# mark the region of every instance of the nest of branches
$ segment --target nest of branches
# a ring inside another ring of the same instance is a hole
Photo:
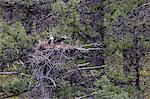
[[[82,84],[86,82],[86,78],[82,76],[81,71],[81,70],[85,70],[101,68],[102,67],[85,67],[85,66],[90,64],[91,63],[86,63],[81,65],[76,63],[76,58],[81,55],[81,53],[90,51],[91,50],[100,50],[97,48],[92,48],[86,49],[82,47],[70,46],[72,45],[67,44],[66,45],[54,47],[55,46],[51,47],[49,44],[50,47],[46,47],[45,49],[39,50],[39,46],[35,47],[34,52],[30,53],[28,57],[28,66],[30,66],[31,73],[36,82],[34,89],[33,87],[33,92],[41,96],[42,95],[46,96],[46,94],[48,95],[52,94],[52,90],[56,87],[60,86],[63,83],[76,84],[74,83]],[[48,90],[48,94],[47,92]]]
[[[41,92],[41,89],[45,88],[45,91],[48,87],[49,88],[53,89],[65,80],[68,74],[74,74],[76,73],[78,80],[80,77],[79,78],[79,73],[76,67],[76,70],[75,68],[76,66],[75,59],[78,54],[76,53],[78,53],[77,49],[74,48],[70,46],[65,47],[63,46],[64,47],[51,48],[51,47],[44,49],[40,50],[36,47],[34,50],[34,52],[29,54],[28,59],[28,66],[30,66],[32,77],[36,80],[36,84],[34,88],[34,93],[40,94],[44,94],[47,92]],[[74,70],[71,70],[72,69]]]

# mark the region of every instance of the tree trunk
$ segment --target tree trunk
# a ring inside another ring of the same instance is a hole
[[[135,73],[135,78],[134,82],[135,80],[135,85],[138,92],[140,92],[140,74],[139,71],[140,73],[140,64],[139,64],[142,53],[142,51],[141,47],[139,43],[138,36],[138,31],[137,33],[135,28],[135,31],[132,36],[134,37],[132,38],[133,40],[132,42],[133,44],[131,48],[125,49],[123,51],[123,70],[126,77],[128,77],[132,71],[132,73]],[[140,93],[139,94],[138,96],[137,94],[137,99],[140,99]]]
[[[135,84],[136,88],[139,93],[137,96],[137,99],[140,99],[140,72],[139,74],[140,70],[140,66],[139,63],[141,55],[141,52],[139,43],[137,33],[136,34],[135,32],[133,41],[134,49],[135,54],[134,52],[135,55],[134,58],[135,56],[135,63],[134,61],[135,65],[134,63],[136,75]]]
[[[124,49],[123,52],[123,72],[127,78],[128,76],[131,71],[130,66],[131,66],[130,62],[131,63],[130,61],[131,59],[130,55],[131,57],[130,52],[132,51],[128,49]]]
[[[44,93],[43,99],[52,99],[52,89],[50,88],[44,88],[44,92],[43,95]]]

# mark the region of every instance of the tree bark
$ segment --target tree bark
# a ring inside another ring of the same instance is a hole
[[[48,88],[45,88],[44,91],[44,95],[43,99],[52,99],[52,89]]]

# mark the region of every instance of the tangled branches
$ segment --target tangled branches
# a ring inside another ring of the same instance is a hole
[[[85,79],[80,72],[82,70],[86,70],[97,69],[101,68],[101,66],[93,67],[85,67],[85,65],[89,65],[89,63],[82,64],[78,64],[78,66],[76,62],[76,58],[79,54],[80,56],[80,51],[82,51],[86,52],[90,50],[100,50],[97,48],[92,48],[86,49],[82,47],[70,46],[72,45],[66,44],[66,46],[60,46],[63,44],[61,44],[54,47],[54,44],[53,47],[49,45],[51,47],[46,47],[46,49],[40,50],[37,48],[35,48],[33,53],[31,53],[28,57],[28,66],[32,67],[31,68],[31,73],[36,82],[36,84],[34,88],[33,89],[34,93],[36,93],[42,95],[47,99],[51,97],[51,96],[48,95],[52,95],[52,89],[53,89],[58,86],[63,82],[67,82],[68,81],[73,84],[74,83],[80,83],[84,81],[85,81]]]
[[[66,50],[60,49],[48,49],[39,51],[38,49],[35,49],[35,52],[29,55],[29,61],[31,68],[32,75],[35,80],[36,80],[36,84],[35,88],[41,88],[42,86],[53,87],[51,86],[56,87],[56,83],[57,85],[61,79],[61,78],[58,77],[62,76],[60,75],[66,72],[70,67],[74,65],[74,62],[72,57],[66,55]],[[69,50],[68,48],[67,50]]]

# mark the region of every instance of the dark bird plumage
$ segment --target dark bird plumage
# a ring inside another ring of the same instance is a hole
[[[63,45],[63,41],[66,39],[63,37],[50,37],[49,40],[44,40],[46,41],[39,40],[39,43],[37,45],[38,49],[43,50],[49,48],[59,47],[58,46],[58,44],[60,48],[60,45]],[[57,46],[56,47],[56,45],[57,45]]]
[[[54,44],[59,44],[61,43],[66,39],[62,37],[58,37],[56,38],[55,36],[54,40]]]

